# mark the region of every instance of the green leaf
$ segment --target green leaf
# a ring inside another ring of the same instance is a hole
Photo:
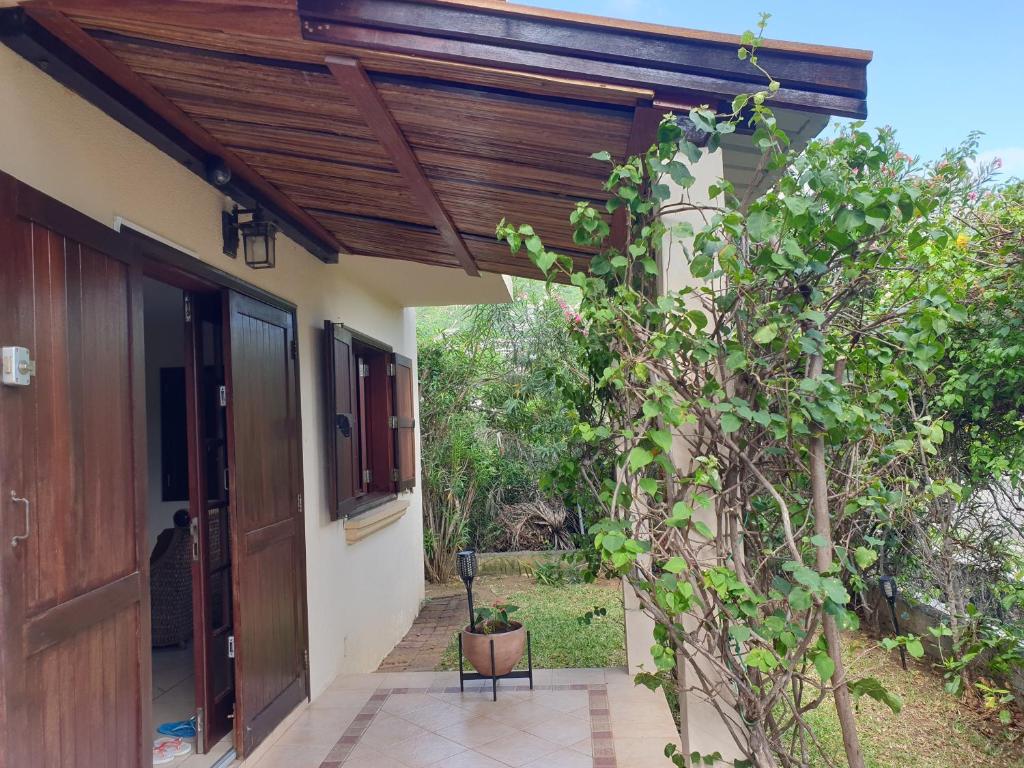
[[[810,609],[812,601],[810,592],[800,587],[795,587],[790,592],[788,596],[788,600],[793,609],[799,611],[804,611]]]
[[[902,699],[897,695],[890,692],[875,678],[864,678],[847,684],[855,700],[865,695],[887,705],[893,712],[898,714],[902,708]]]
[[[921,659],[924,655],[924,650],[922,642],[919,638],[915,637],[907,640],[906,645],[907,652],[915,659]]]
[[[713,261],[711,257],[703,254],[699,254],[691,260],[690,268],[691,274],[695,277],[702,278],[707,276],[711,272],[713,265]]]
[[[831,657],[826,652],[821,652],[814,656],[813,662],[820,678],[824,682],[829,681],[834,673],[835,665]]]
[[[765,325],[758,329],[754,334],[753,339],[756,343],[764,345],[768,344],[778,336],[778,324],[773,322]]]
[[[700,520],[692,522],[694,529],[702,536],[706,539],[713,539],[715,538],[714,534],[707,524]]]
[[[723,413],[720,420],[722,431],[727,434],[737,431],[741,426],[742,424],[740,420],[735,414],[729,413]]]
[[[800,215],[806,212],[813,204],[813,200],[800,196],[786,196],[783,201],[790,212],[795,215]]]
[[[664,452],[669,453],[672,447],[672,439],[671,434],[666,430],[655,429],[648,431],[647,436],[653,442]]]
[[[672,510],[672,520],[682,522],[686,522],[690,520],[693,513],[693,509],[690,505],[683,501],[679,501],[674,504]]]
[[[539,253],[530,252],[529,255],[531,259],[540,270],[546,274],[555,262],[557,258],[557,254],[549,251],[542,251]]]
[[[631,471],[635,472],[653,462],[653,455],[650,451],[638,446],[632,449],[628,456],[628,462]]]
[[[611,154],[607,151],[601,151],[592,154],[591,158],[598,161],[607,162],[611,160]]]
[[[678,574],[686,569],[686,561],[681,557],[676,556],[667,561],[663,567],[663,570],[669,573]]]
[[[875,551],[862,546],[858,546],[853,554],[859,568],[864,569],[868,568],[877,561],[879,555]]]
[[[747,218],[747,231],[753,241],[758,242],[764,242],[769,239],[773,233],[774,227],[774,223],[771,217],[765,211],[756,211]]]

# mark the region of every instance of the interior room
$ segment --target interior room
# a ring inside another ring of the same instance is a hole
[[[152,664],[152,720],[155,740],[168,736],[182,736],[190,746],[189,754],[175,757],[170,763],[196,768],[215,764],[231,747],[230,735],[225,735],[204,755],[198,756],[194,717],[198,710],[196,670],[196,628],[205,624],[194,616],[194,594],[193,545],[189,499],[190,492],[189,421],[186,385],[186,356],[191,351],[186,343],[186,296],[182,289],[148,278],[144,282],[147,449],[147,529],[150,554],[150,592]],[[196,398],[215,440],[203,435],[206,446],[205,473],[217,490],[206,495],[217,502],[201,505],[205,518],[210,519],[208,545],[216,550],[210,573],[212,602],[217,605],[210,618],[224,631],[210,633],[215,645],[212,652],[228,656],[218,639],[226,643],[230,628],[230,569],[226,567],[226,521],[223,424],[217,361],[220,338],[205,317],[198,318],[203,359],[199,388],[209,395]],[[221,661],[215,674],[218,679],[233,673]]]

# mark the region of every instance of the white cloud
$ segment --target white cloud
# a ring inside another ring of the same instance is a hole
[[[1005,180],[1014,177],[1024,178],[1024,147],[1004,147],[980,152],[977,159],[978,164],[986,164],[997,158],[1001,159],[1002,165],[998,179]]]

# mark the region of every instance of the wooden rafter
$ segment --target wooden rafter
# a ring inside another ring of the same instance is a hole
[[[408,186],[411,194],[428,216],[467,274],[478,277],[479,272],[473,257],[454,222],[435,192],[413,151],[377,89],[359,62],[355,59],[335,57],[326,57],[326,65],[343,89],[346,95],[358,108]]]
[[[628,24],[579,18],[569,14],[530,12],[502,4],[484,6],[407,0],[298,0],[303,36],[311,41],[533,73],[654,89],[657,98],[697,96],[702,100],[731,100],[734,96],[764,85],[761,74],[735,56],[740,40],[721,36],[710,37],[687,30],[637,29]],[[866,68],[871,56],[870,52],[772,42],[759,49],[759,62],[783,84],[772,100],[777,105],[812,112],[861,118],[866,115]]]
[[[162,140],[183,144],[184,153],[190,156],[190,168],[205,177],[203,161],[212,158],[220,158],[231,171],[233,180],[224,192],[244,197],[239,202],[248,203],[247,197],[259,203],[283,226],[285,232],[326,261],[336,261],[338,252],[350,250],[315,219],[225,147],[143,78],[127,66],[100,43],[61,13],[45,6],[33,4],[25,7],[24,13],[34,22],[135,101],[134,123],[149,125],[151,134],[172,132],[174,136],[161,135]]]

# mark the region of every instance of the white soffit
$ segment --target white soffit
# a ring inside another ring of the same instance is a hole
[[[735,187],[738,195],[743,198],[750,184],[755,181],[755,174],[761,155],[753,145],[751,135],[735,133],[722,140],[724,175]],[[787,133],[791,141],[791,147],[798,152],[804,148],[808,142],[824,130],[830,120],[830,116],[785,109],[774,109],[780,128]],[[763,193],[770,185],[775,176],[762,177],[757,182],[757,194]]]
[[[342,270],[374,294],[404,307],[462,305],[508,303],[511,299],[510,285],[504,275],[482,272],[479,277],[468,276],[460,267],[444,267],[403,260],[342,254],[337,268]]]

